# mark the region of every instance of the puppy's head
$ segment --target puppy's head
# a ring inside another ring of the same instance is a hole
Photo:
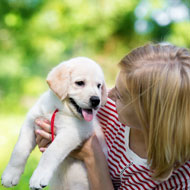
[[[77,57],[79,58],[74,58],[67,61],[63,62],[53,69],[49,74],[47,78],[47,82],[51,90],[59,97],[61,101],[66,101],[74,114],[83,119],[90,122],[93,118],[94,114],[98,108],[106,103],[107,95],[103,72],[99,65],[92,60],[87,58],[81,57]]]

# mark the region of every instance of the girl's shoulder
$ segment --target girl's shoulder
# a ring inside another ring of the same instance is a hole
[[[159,184],[159,187],[163,189],[190,189],[190,160],[188,161],[183,165],[177,169],[173,171],[173,172],[170,178],[167,180]]]

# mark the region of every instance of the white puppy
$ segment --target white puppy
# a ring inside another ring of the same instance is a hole
[[[34,131],[36,127],[34,123],[35,119],[42,116],[51,119],[52,113],[57,109],[60,111],[55,115],[56,138],[42,155],[39,163],[30,180],[30,189],[40,189],[48,185],[51,179],[51,189],[56,190],[68,189],[79,190],[89,189],[89,186],[85,169],[83,163],[68,157],[69,153],[80,145],[83,141],[91,136],[95,129],[99,129],[94,117],[98,108],[106,103],[107,96],[103,73],[99,65],[87,58],[79,57],[63,62],[54,68],[49,74],[47,78],[47,83],[49,84],[50,90],[44,93],[28,113],[25,121],[21,129],[18,141],[15,146],[9,163],[2,176],[2,184],[7,187],[15,186],[19,181],[20,177],[24,170],[25,165],[29,155],[36,145]]]

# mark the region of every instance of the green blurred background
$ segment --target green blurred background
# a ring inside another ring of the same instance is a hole
[[[102,67],[104,71],[107,85],[111,87],[114,83],[115,78],[118,71],[117,64],[122,57],[132,49],[148,42],[155,42],[172,43],[179,46],[190,47],[190,0],[89,0],[0,0],[0,126],[0,175],[1,175],[9,159],[27,110],[32,106],[41,93],[47,89],[45,79],[50,69],[63,60],[78,56],[86,56],[91,58],[98,62]],[[25,171],[18,186],[10,189],[16,190],[25,190],[29,189],[29,179],[39,160],[41,153],[36,149],[29,158]],[[0,185],[1,190],[7,189]]]

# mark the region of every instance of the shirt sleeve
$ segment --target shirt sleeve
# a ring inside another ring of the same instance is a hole
[[[118,120],[118,115],[116,109],[115,102],[109,98],[108,98],[105,106],[100,108],[97,113],[97,118],[104,133],[105,133],[106,129],[107,131],[107,126],[108,126],[110,121],[114,120],[114,121]]]
[[[158,188],[156,189],[165,189],[163,190],[174,189],[189,190],[190,188],[190,161],[187,161],[185,164],[173,172],[172,176],[166,181],[159,184]]]

